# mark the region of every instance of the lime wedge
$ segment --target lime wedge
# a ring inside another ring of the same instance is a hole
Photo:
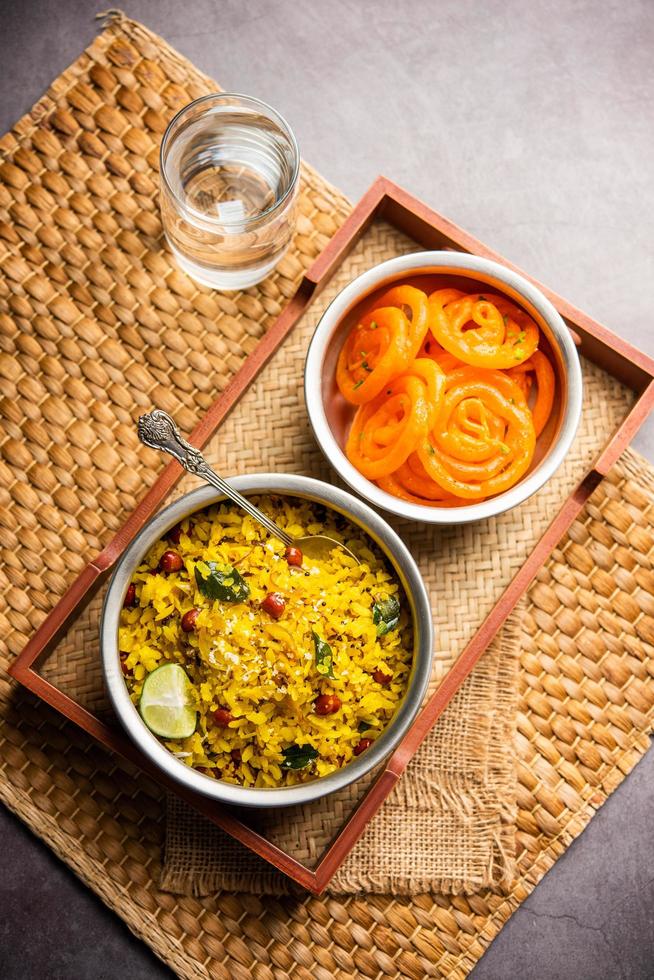
[[[185,671],[180,665],[168,663],[161,666],[148,675],[144,681],[139,706],[140,714],[150,731],[164,739],[183,739],[193,734],[196,728],[197,712],[194,704],[193,687]]]

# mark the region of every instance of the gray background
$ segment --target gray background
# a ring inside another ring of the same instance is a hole
[[[207,0],[123,0],[126,11],[156,31],[228,89],[261,97],[278,107],[295,127],[304,157],[355,200],[379,172],[385,173],[622,335],[654,354],[652,233],[654,229],[654,3],[650,0],[544,0],[409,2],[326,0],[319,2],[211,2]],[[654,761],[651,751],[510,921],[474,971],[475,980],[654,977]],[[153,978],[171,975],[99,901],[9,814],[1,814],[0,975],[6,978]],[[1,0],[0,65],[0,131],[7,130],[94,36],[99,0]],[[639,435],[637,446],[654,460],[654,426]]]

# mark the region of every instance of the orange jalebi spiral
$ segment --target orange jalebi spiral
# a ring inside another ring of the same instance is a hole
[[[373,302],[349,336],[341,351],[337,366],[336,379],[341,393],[352,404],[360,405],[369,401],[379,393],[387,382],[401,373],[417,355],[427,332],[429,323],[427,296],[423,291],[409,285],[399,285],[391,288]]]
[[[415,287],[406,284],[392,287],[375,300],[374,308],[385,307],[394,307],[402,309],[408,308],[410,313],[409,334],[411,345],[411,358],[416,358],[429,328],[429,319],[428,300],[425,292]]]
[[[538,327],[526,313],[505,297],[494,294],[478,294],[466,295],[452,289],[442,289],[432,293],[429,298],[430,331],[445,350],[468,365],[492,369],[513,367],[529,358],[537,348],[539,337]]]
[[[478,500],[500,493],[514,485],[529,468],[535,449],[535,432],[531,414],[520,387],[503,372],[466,366],[446,375],[444,396],[432,430],[418,445],[417,454],[428,476],[447,492],[468,500]]]
[[[397,377],[376,397],[357,410],[346,444],[346,455],[359,472],[371,480],[378,480],[391,474],[401,466],[427,434],[434,423],[442,400],[445,378],[438,365],[428,359],[417,359],[407,371]]]
[[[509,376],[520,385],[526,384],[528,394],[531,383],[531,372],[535,374],[537,390],[536,399],[532,409],[532,413],[536,437],[540,435],[548,421],[553,406],[555,390],[555,374],[548,358],[541,351],[536,351],[529,360],[508,372]]]
[[[409,329],[409,321],[402,310],[393,306],[376,309],[365,314],[358,325],[351,332],[341,350],[337,364],[336,381],[343,396],[352,404],[361,405],[376,397],[390,380],[403,372],[410,364],[412,345]]]

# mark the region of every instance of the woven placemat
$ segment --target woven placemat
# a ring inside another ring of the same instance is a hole
[[[151,456],[133,440],[133,422],[144,404],[173,410],[187,429],[294,289],[304,268],[348,212],[348,203],[309,168],[304,171],[302,215],[292,254],[264,289],[224,298],[183,281],[162,253],[152,178],[156,141],[175,106],[216,86],[138,24],[117,18],[0,145],[0,259],[6,274],[0,286],[0,368],[5,438],[0,466],[1,634],[15,653],[87,559],[104,543],[153,477]],[[652,660],[652,469],[627,453],[598,490],[532,588],[523,647],[523,698],[519,715],[518,880],[508,897],[484,892],[470,897],[270,900],[224,893],[202,899],[174,897],[157,889],[164,803],[161,789],[97,747],[84,734],[2,678],[2,798],[181,975],[237,978],[464,975],[505,920],[647,748],[653,701]],[[400,527],[430,574],[439,579],[437,668],[441,674],[522,559],[557,504],[630,405],[631,393],[587,363],[584,423],[573,455],[537,502],[480,527],[423,532]],[[276,468],[323,472],[306,429],[298,446],[285,425],[270,426],[271,409],[295,415],[301,375],[296,366],[306,324],[273,362],[277,371],[248,392],[210,449],[227,472],[258,468],[272,438]],[[101,709],[95,646],[96,622],[78,620],[63,663],[57,650],[45,668]],[[379,224],[371,229],[343,275],[413,244]]]

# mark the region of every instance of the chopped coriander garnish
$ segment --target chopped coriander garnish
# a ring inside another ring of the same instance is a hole
[[[363,379],[361,379],[354,384],[353,387],[354,390],[358,389],[363,383]]]
[[[371,330],[376,330],[378,327],[377,323],[375,321],[371,321],[369,328]]]

